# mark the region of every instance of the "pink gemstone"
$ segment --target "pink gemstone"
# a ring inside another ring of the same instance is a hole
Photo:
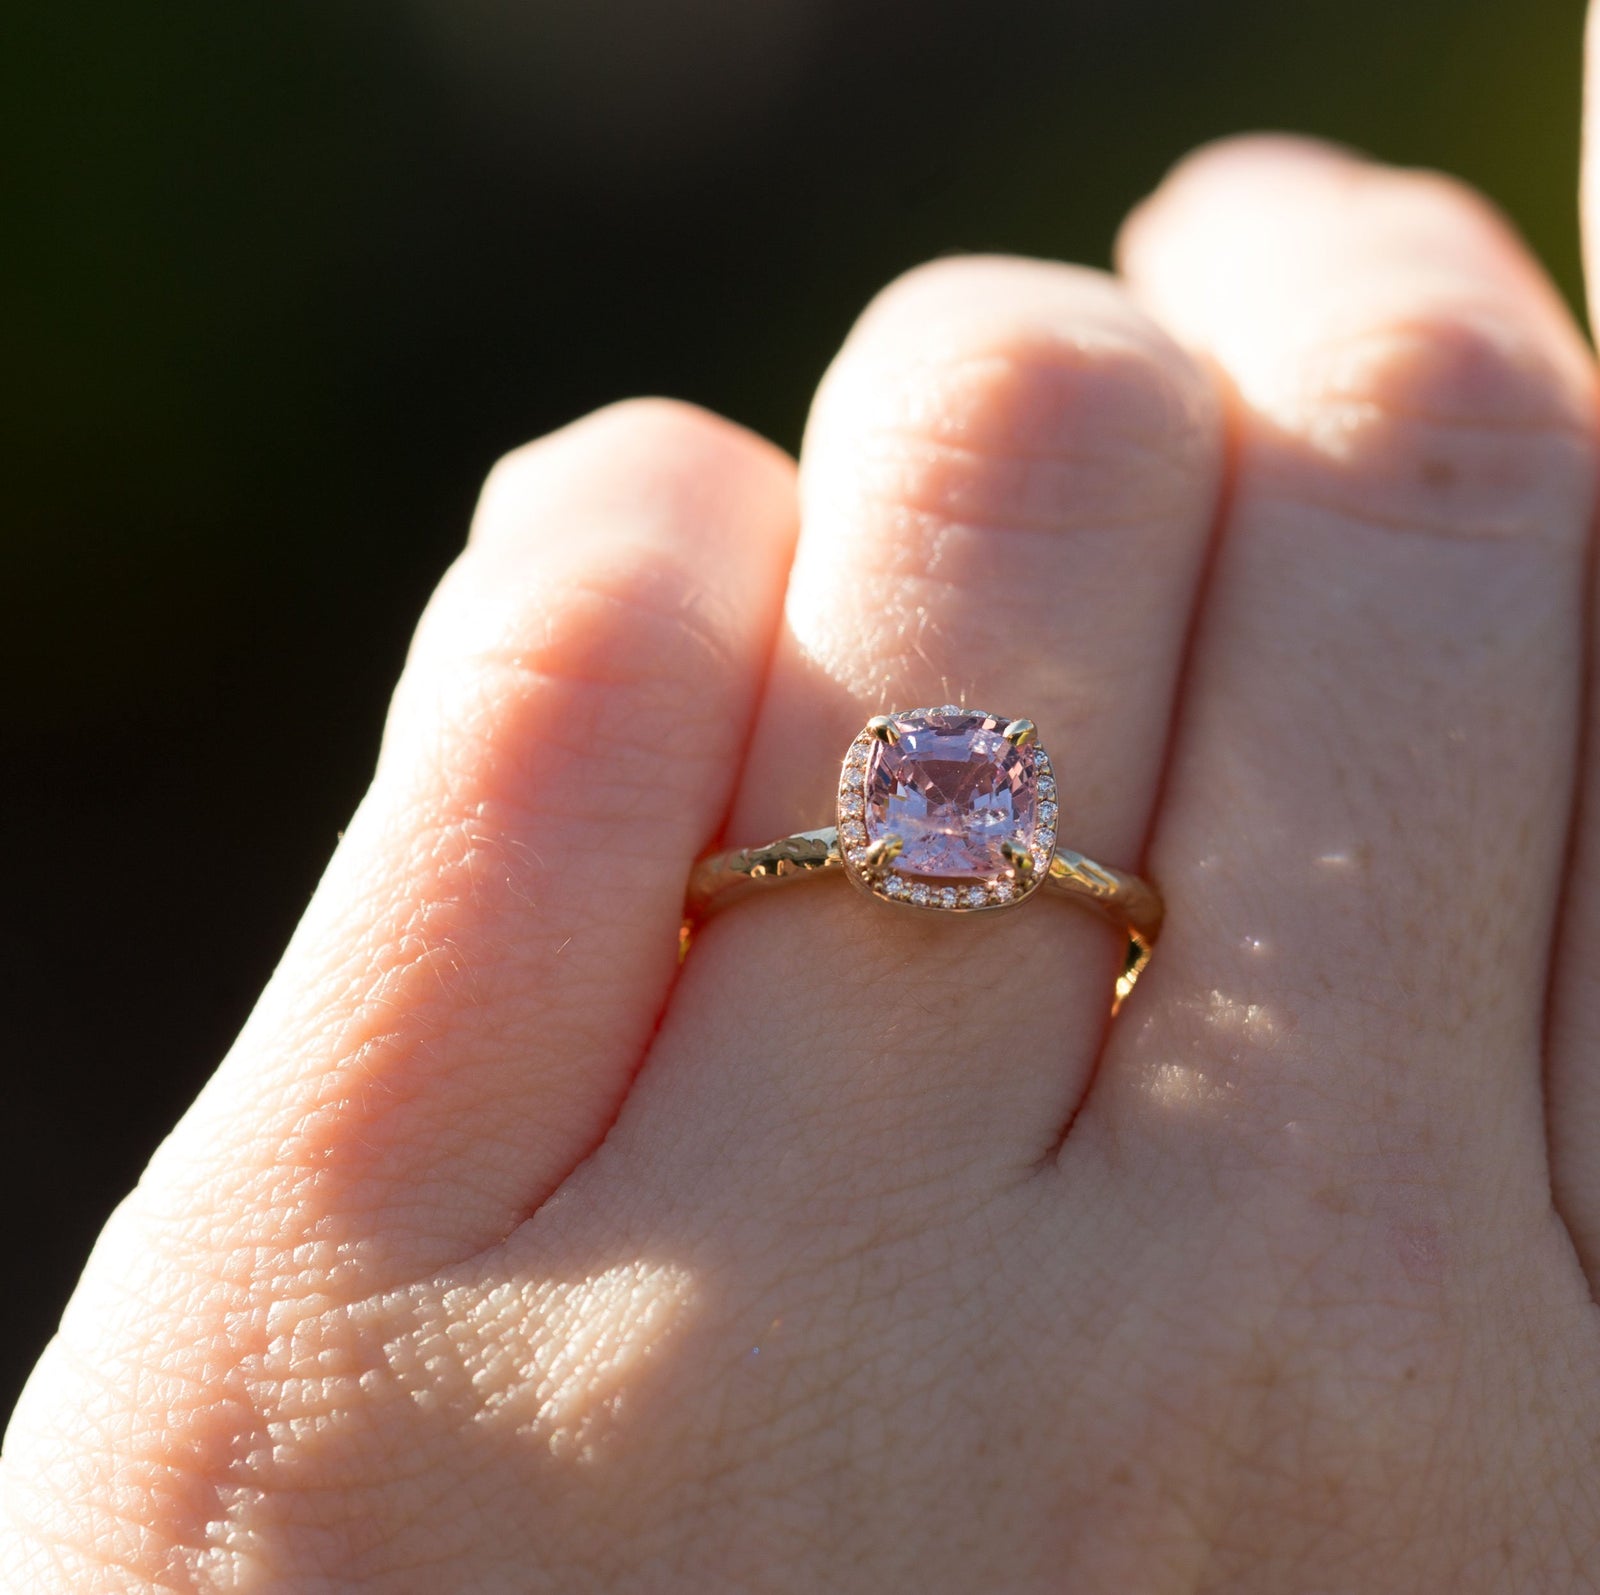
[[[865,827],[869,842],[890,833],[905,843],[893,867],[897,874],[936,879],[991,879],[1010,870],[1000,846],[1008,840],[1030,848],[1036,832],[1038,781],[1036,743],[1017,748],[1002,736],[1006,718],[948,708],[892,716],[898,740],[875,745],[867,770]]]

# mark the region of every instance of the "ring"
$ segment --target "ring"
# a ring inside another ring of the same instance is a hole
[[[1164,908],[1152,884],[1057,845],[1057,791],[1053,766],[1032,721],[948,706],[872,716],[846,751],[839,777],[836,824],[778,839],[759,847],[716,852],[698,861],[690,875],[685,906],[685,939],[705,917],[748,892],[811,877],[844,874],[856,887],[895,907],[924,913],[971,914],[1014,908],[1044,889],[1099,911],[1125,929],[1129,939],[1128,960],[1118,983],[1119,1002],[1143,970],[1161,926]]]

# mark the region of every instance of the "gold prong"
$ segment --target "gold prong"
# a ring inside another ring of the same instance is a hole
[[[872,717],[867,723],[866,729],[875,739],[888,744],[893,744],[899,741],[899,733],[890,716],[881,714]]]
[[[1034,861],[1026,847],[1014,841],[1008,840],[1001,843],[1001,853],[1012,867],[1018,882],[1028,880],[1034,869]]]
[[[1020,718],[1009,723],[1002,732],[1003,737],[1014,745],[1022,747],[1036,738],[1036,726],[1030,719]]]
[[[904,838],[894,834],[888,834],[880,837],[871,843],[866,850],[864,864],[866,872],[872,874],[882,874],[904,848]]]

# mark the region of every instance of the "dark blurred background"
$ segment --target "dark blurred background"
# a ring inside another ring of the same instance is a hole
[[[4,583],[5,1051],[0,1206],[13,1276],[0,1326],[0,1413],[48,1334],[99,1224],[226,1047],[271,968],[368,776],[388,690],[420,604],[461,540],[479,478],[498,452],[620,395],[657,391],[696,399],[795,447],[812,385],[861,303],[894,272],[941,252],[994,248],[1104,263],[1118,218],[1190,144],[1240,127],[1297,127],[1466,175],[1508,208],[1575,299],[1580,0],[543,0],[238,0],[94,7],[65,0],[8,17],[0,65]]]

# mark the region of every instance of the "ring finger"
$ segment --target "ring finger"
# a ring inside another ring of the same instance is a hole
[[[870,714],[952,702],[1033,720],[1057,767],[1061,842],[1109,863],[1134,868],[1153,800],[1176,678],[1221,467],[1219,412],[1207,377],[1104,276],[1063,266],[977,258],[928,266],[895,284],[866,312],[820,389],[802,455],[802,536],[787,595],[786,626],[728,833],[741,846],[827,822],[843,750]],[[1081,1090],[1103,1027],[1122,942],[1111,929],[1057,903],[949,921],[902,913],[847,891],[816,888],[732,909],[706,927],[643,1089],[642,1107],[658,1091],[687,1133],[742,1144],[761,1167],[777,1155],[845,1158],[841,1177],[873,1167],[917,1180],[920,1151],[933,1169],[996,1161],[1028,1168],[1052,1145]],[[710,1029],[728,1043],[710,1049],[677,1045]],[[727,1057],[741,1059],[737,1090],[724,1077]]]

